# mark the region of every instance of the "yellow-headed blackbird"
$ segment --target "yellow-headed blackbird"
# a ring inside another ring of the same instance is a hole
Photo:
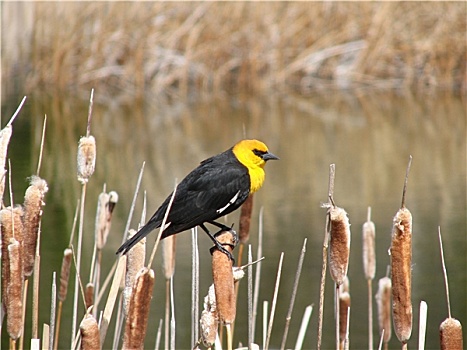
[[[256,191],[262,186],[265,177],[264,166],[267,160],[280,159],[269,151],[265,144],[257,140],[242,140],[226,151],[205,160],[182,180],[178,186],[172,203],[161,239],[192,228],[199,225],[209,236],[220,250],[224,251],[215,238],[209,232],[203,223],[209,223],[218,227],[222,230],[229,230],[230,228],[213,221],[237,209],[247,198],[250,194]],[[172,195],[169,195],[152,217],[132,238],[127,241],[117,250],[117,254],[121,252],[125,253],[153,230],[160,227]]]

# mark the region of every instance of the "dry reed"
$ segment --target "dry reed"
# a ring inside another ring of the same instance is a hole
[[[31,47],[19,61],[7,55],[5,74],[12,77],[19,72],[30,72],[21,65],[39,67],[24,77],[29,90],[53,86],[60,89],[95,86],[110,99],[117,99],[119,93],[142,97],[146,94],[169,93],[184,95],[196,89],[206,93],[221,91],[251,91],[290,90],[308,93],[317,89],[369,86],[377,88],[465,89],[465,25],[465,9],[462,3],[402,3],[398,4],[372,3],[333,3],[328,6],[318,3],[297,2],[268,4],[246,3],[183,3],[162,2],[153,4],[117,3],[107,4],[91,3],[68,5],[57,3],[32,5],[34,14],[30,32],[21,34],[31,36]],[[60,26],[64,21],[69,27]]]
[[[155,279],[153,270],[145,268],[140,271],[136,277],[132,294],[129,305],[124,334],[123,349],[143,349],[144,345],[144,339],[146,334],[148,317],[149,317],[149,305],[152,298],[152,293]]]

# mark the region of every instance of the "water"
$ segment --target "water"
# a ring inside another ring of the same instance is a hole
[[[303,348],[316,348],[317,324],[325,212],[319,205],[327,200],[329,164],[336,164],[334,201],[349,213],[352,235],[349,271],[351,299],[350,347],[356,349],[367,348],[367,284],[363,274],[361,228],[365,220],[368,206],[372,206],[372,219],[376,225],[377,270],[372,293],[376,294],[377,280],[386,274],[392,219],[400,205],[405,172],[409,155],[413,156],[405,204],[413,214],[413,303],[414,325],[409,347],[414,348],[418,343],[418,316],[420,300],[428,302],[427,348],[439,348],[438,326],[448,316],[438,242],[438,226],[441,227],[450,286],[452,315],[466,325],[466,123],[465,101],[455,96],[399,96],[395,94],[333,94],[328,97],[268,96],[220,98],[192,103],[177,101],[162,105],[148,100],[146,104],[131,103],[123,106],[107,101],[103,104],[96,91],[91,132],[97,139],[97,169],[87,188],[83,250],[83,281],[87,282],[92,252],[96,199],[103,186],[119,193],[120,199],[114,214],[111,236],[104,250],[103,276],[107,274],[115,258],[114,252],[121,243],[139,170],[145,161],[142,189],[147,193],[148,216],[171,191],[176,180],[180,180],[203,159],[227,149],[244,136],[263,140],[281,160],[266,164],[266,185],[256,194],[250,240],[255,258],[258,245],[258,216],[261,206],[264,211],[264,231],[262,276],[255,342],[262,343],[262,300],[271,302],[280,254],[284,251],[284,262],[270,348],[280,346],[296,268],[303,243],[307,238],[306,254],[286,347],[293,348],[305,307],[313,303],[314,307]],[[29,96],[25,107],[15,122],[9,153],[11,159],[14,202],[20,203],[27,185],[26,178],[36,172],[43,118],[46,113],[48,118],[44,155],[40,174],[50,184],[43,218],[41,252],[40,327],[49,320],[51,279],[53,271],[59,272],[63,250],[68,246],[75,208],[82,189],[76,179],[76,152],[79,136],[85,135],[88,100],[67,96]],[[176,348],[190,349],[191,286],[191,236],[188,232],[177,235],[177,257],[174,281],[175,313],[177,333]],[[153,265],[156,275],[146,347],[153,348],[156,330],[164,311],[165,299],[165,282],[161,273],[161,260],[159,252]],[[326,283],[323,348],[334,348],[333,285],[329,276]],[[236,344],[247,342],[247,279],[241,282],[234,339]],[[200,302],[204,297],[211,282],[209,239],[200,232]],[[61,347],[68,348],[71,319],[72,288],[63,309]],[[22,96],[8,101],[2,107],[2,126],[13,113]],[[135,228],[141,215],[142,198],[140,194],[132,223]],[[378,342],[376,304],[374,304],[374,345]],[[111,324],[105,348],[110,348],[114,330]],[[238,223],[238,212],[227,217],[227,223]],[[393,332],[390,348],[400,348]],[[31,337],[28,325],[25,338]],[[6,326],[2,336],[5,345]]]

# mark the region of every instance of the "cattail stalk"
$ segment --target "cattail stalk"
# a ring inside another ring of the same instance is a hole
[[[281,350],[285,349],[286,342],[292,314],[294,304],[296,295],[298,289],[298,285],[300,277],[304,259],[306,251],[306,247],[307,239],[305,238],[302,248],[294,281],[291,298],[286,318],[286,322],[283,336],[281,346]]]
[[[53,344],[55,328],[56,314],[56,299],[57,295],[56,280],[56,273],[55,271],[53,272],[52,281],[51,298],[50,319],[49,341],[49,350],[52,350],[54,345]]]
[[[80,325],[81,343],[81,347],[79,347],[83,350],[96,350],[101,348],[99,329],[97,322],[93,315],[88,312],[83,319]]]
[[[123,345],[122,349],[143,349],[144,345],[144,339],[146,334],[148,317],[149,317],[149,305],[151,300],[155,277],[154,276],[154,271],[150,269],[145,268],[137,274],[132,295],[129,306],[128,315],[126,321]]]
[[[253,339],[255,338],[256,320],[258,309],[259,291],[260,287],[261,273],[261,263],[258,263],[256,269],[254,285],[253,304],[252,332],[251,337]],[[258,239],[257,257],[262,257],[263,235],[263,207],[261,207],[259,212]]]
[[[388,343],[391,337],[392,332],[391,313],[391,304],[392,286],[391,279],[387,276],[380,279],[378,283],[378,290],[376,295],[376,299],[378,314],[379,333],[382,338],[384,344],[384,348],[387,349],[388,347]]]
[[[420,303],[419,316],[419,344],[418,349],[420,350],[424,350],[425,348],[426,327],[427,317],[427,311],[428,307],[426,302],[422,300]]]
[[[165,323],[165,332],[166,348],[167,348],[169,337],[170,315],[170,284],[174,273],[175,267],[176,238],[175,234],[170,236],[161,241],[162,257],[162,268],[164,276],[166,283]]]
[[[269,344],[272,332],[272,330],[277,302],[279,287],[281,276],[284,253],[282,252],[280,257],[278,269],[276,279],[271,310],[269,321],[265,346],[265,350],[269,349]]]
[[[401,343],[407,343],[411,335],[412,327],[411,279],[412,251],[412,217],[410,211],[405,208],[401,208],[394,218],[394,222],[391,245],[392,296],[393,300],[393,310],[394,330],[396,335]]]
[[[393,220],[393,225],[391,245],[390,249],[391,261],[392,297],[394,329],[396,335],[404,348],[410,338],[412,330],[412,313],[411,290],[412,242],[412,217],[411,213],[405,206],[405,198],[408,178],[412,157],[410,156],[405,178],[401,208],[396,214]]]
[[[195,344],[199,339],[199,325],[198,321],[199,315],[199,260],[198,237],[198,233],[196,227],[191,230],[192,236],[192,289],[191,293],[192,315],[191,313],[192,321],[191,344]],[[217,330],[217,323],[216,328]]]
[[[456,349],[463,349],[463,339],[462,326],[460,322],[456,319],[451,316],[451,312],[448,279],[445,261],[440,226],[438,229],[439,237],[441,258],[444,280],[445,284],[447,304],[448,310],[448,317],[441,324],[439,329],[441,350]]]
[[[373,321],[372,284],[372,280],[374,279],[376,267],[375,240],[375,225],[373,221],[371,221],[371,207],[368,207],[367,221],[363,225],[362,229],[363,253],[363,263],[365,278],[367,279],[368,291],[368,346],[369,350],[373,350]]]
[[[318,324],[317,347],[317,350],[321,350],[322,338],[323,317],[324,313],[324,298],[326,275],[327,266],[328,250],[329,241],[330,233],[330,223],[329,210],[326,216],[325,231],[322,253],[322,267],[320,287],[320,298],[319,303]],[[333,195],[334,188],[335,170],[335,164],[330,164],[329,180],[328,191],[328,197],[329,201],[327,206],[329,207],[331,204],[331,199]]]
[[[84,226],[84,209],[86,194],[87,183],[95,168],[96,152],[96,145],[95,138],[90,133],[91,120],[92,114],[94,89],[91,90],[91,91],[87,123],[86,136],[81,138],[79,142],[77,154],[77,176],[78,180],[82,185],[81,191],[80,210],[78,232],[78,236],[76,264],[75,287],[74,294],[73,307],[72,328],[71,347],[73,347],[73,338],[76,333],[78,306],[78,300],[79,296],[78,292],[79,286],[79,276],[81,272],[81,261],[82,241]]]
[[[344,209],[331,205],[333,206],[329,209],[330,231],[329,260],[329,268],[331,276],[334,281],[336,286],[335,297],[336,319],[336,349],[339,349],[340,343],[340,330],[339,318],[340,312],[339,306],[340,304],[339,287],[344,281],[347,275],[349,257],[350,253],[350,242],[351,238],[350,225],[347,214]]]
[[[54,339],[53,343],[54,345],[54,350],[58,349],[58,341],[60,332],[61,318],[63,303],[66,299],[71,266],[72,258],[72,251],[69,247],[64,250],[62,261],[60,277],[60,282],[59,289],[57,297],[58,299],[58,303],[56,323],[56,327]]]
[[[308,305],[305,309],[301,324],[295,345],[294,349],[299,350],[303,349],[302,348],[304,339],[306,334],[306,329],[307,331],[309,321],[312,313],[313,307],[312,305]]]

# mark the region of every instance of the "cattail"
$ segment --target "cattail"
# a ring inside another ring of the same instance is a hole
[[[92,306],[94,305],[94,285],[92,282],[88,282],[85,288],[84,298],[85,308],[88,309]]]
[[[91,135],[80,138],[78,147],[77,158],[77,176],[79,181],[83,184],[87,183],[89,179],[94,172],[95,168],[96,154],[96,145],[95,138]]]
[[[61,302],[65,301],[67,295],[68,283],[70,274],[70,270],[72,258],[72,251],[69,247],[64,250],[61,268],[60,281],[60,285],[59,289],[58,298]]]
[[[212,264],[213,278],[219,322],[223,324],[229,325],[233,323],[235,319],[236,309],[236,299],[234,287],[234,281],[232,267],[232,259],[223,252],[215,248],[212,252]],[[236,242],[236,238],[232,232],[228,231],[223,231],[216,237],[226,250],[231,253]]]
[[[440,340],[441,350],[450,350],[459,349],[459,350],[463,349],[463,341],[462,326],[460,322],[456,319],[451,317],[447,317],[441,324],[439,329],[440,333]]]
[[[251,218],[253,205],[253,200],[254,194],[250,194],[246,201],[245,201],[241,207],[240,217],[239,222],[239,242],[243,244],[247,242],[249,238],[249,234]]]
[[[123,298],[124,312],[127,316],[131,295],[132,296],[133,289],[136,277],[141,270],[144,266],[146,249],[146,238],[143,238],[126,254],[127,258],[126,262],[125,285],[123,293],[124,299]],[[129,231],[129,239],[137,232],[133,229]]]
[[[208,295],[204,299],[204,308],[201,314],[200,321],[200,329],[201,341],[205,347],[212,347],[214,344],[216,339],[219,321],[218,318],[214,285],[212,284],[208,291]]]
[[[107,238],[110,231],[112,214],[116,204],[118,201],[118,194],[114,191],[108,192],[110,193],[103,192],[99,195],[96,215],[95,230],[95,236],[96,248],[101,251],[106,243]]]
[[[23,276],[23,270],[21,252],[21,246],[19,241],[13,238],[8,246],[9,266],[9,273],[8,284],[6,287],[6,292],[8,295],[6,308],[7,310],[7,330],[10,338],[16,341],[22,335],[22,318],[23,304],[22,302],[24,281]]]
[[[89,313],[85,315],[85,316],[80,325],[81,343],[81,350],[94,350],[101,349],[99,328],[95,318]]]
[[[348,317],[348,313],[351,303],[351,299],[349,291],[349,281],[346,276],[343,283],[339,287],[339,338],[342,349],[344,347],[344,343],[346,338],[348,325],[347,326]]]
[[[391,279],[387,276],[380,279],[378,283],[378,290],[375,298],[377,303],[378,315],[379,332],[380,336],[384,331],[383,341],[386,348],[391,336],[391,331],[392,327],[391,322],[391,302],[392,286]]]
[[[24,253],[23,257],[24,261],[24,274],[26,277],[31,276],[34,266],[39,226],[42,214],[42,208],[45,204],[44,201],[44,197],[48,190],[47,182],[36,175],[31,177],[30,185],[26,191],[24,201],[24,217],[23,215],[24,237],[23,245]]]
[[[400,342],[404,344],[408,341],[411,335],[412,327],[411,279],[412,249],[412,216],[408,208],[402,207],[397,213],[393,221],[392,239],[390,251],[391,257],[392,300],[394,328],[395,333]]]
[[[162,267],[165,279],[170,280],[174,274],[175,266],[176,241],[176,235],[172,235],[161,241],[162,247]]]
[[[375,244],[375,224],[371,220],[371,207],[368,207],[367,221],[363,224],[362,231],[363,253],[363,263],[365,278],[367,279],[368,295],[368,323],[369,325],[368,334],[369,350],[373,349],[373,317],[372,280],[374,279],[376,267]]]
[[[10,283],[9,279],[10,277],[10,265],[8,247],[12,239],[16,239],[19,243],[19,251],[20,249],[19,257],[21,260],[21,266],[23,266],[22,260],[23,258],[22,247],[23,233],[23,227],[21,218],[23,214],[23,210],[21,206],[16,206],[12,211],[11,207],[0,210],[0,228],[2,244],[2,281],[1,285],[2,289],[2,302],[4,311],[8,303],[8,298],[7,287]]]
[[[344,209],[337,207],[332,207],[329,211],[330,219],[331,223],[330,236],[329,261],[329,267],[332,278],[337,285],[342,284],[347,274],[348,265],[350,250],[350,244],[351,236],[349,219]]]
[[[375,227],[374,223],[370,220],[371,216],[371,209],[369,206],[368,211],[368,216],[367,220],[363,225],[362,231],[363,235],[362,242],[363,240],[363,264],[364,268],[365,278],[372,280],[375,275],[376,266],[375,247]]]
[[[152,295],[155,277],[154,276],[154,271],[146,268],[140,271],[136,277],[136,279],[129,305],[128,313],[126,321],[123,345],[122,349],[143,349],[146,332],[149,313],[149,307]]]

